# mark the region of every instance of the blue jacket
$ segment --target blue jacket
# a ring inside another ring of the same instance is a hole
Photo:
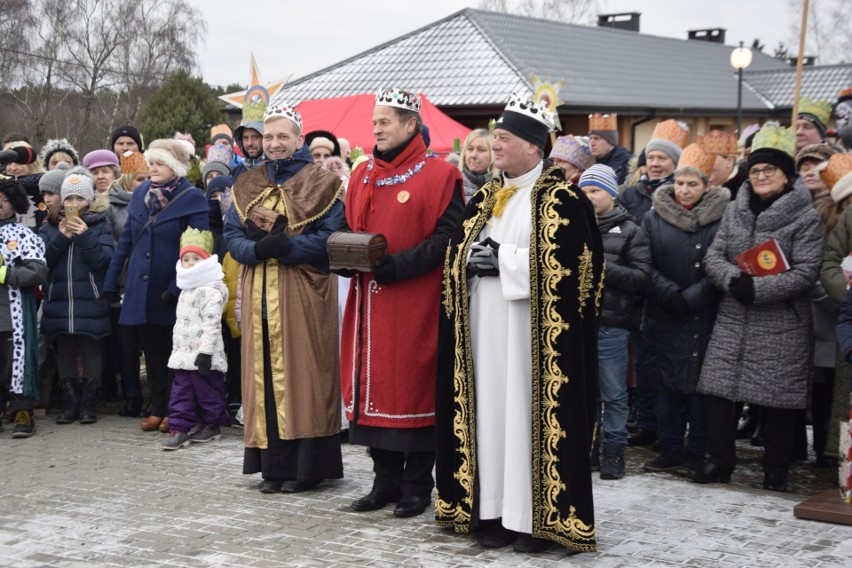
[[[46,245],[45,256],[49,271],[45,286],[45,297],[41,324],[42,332],[51,339],[60,334],[77,334],[86,335],[98,340],[110,334],[109,303],[102,291],[105,275],[114,249],[112,229],[102,212],[96,221],[88,221],[89,227],[83,234],[69,238],[62,234],[57,226],[49,222],[42,225],[39,232]]]
[[[847,362],[852,361],[852,287],[847,292],[842,304],[836,326],[836,332],[842,356]]]
[[[116,280],[122,270],[126,258],[130,255],[126,283],[119,322],[123,325],[174,325],[176,317],[176,301],[180,291],[176,284],[176,266],[179,256],[179,242],[181,234],[189,226],[202,230],[209,229],[207,202],[201,190],[192,189],[177,202],[162,211],[146,229],[131,252],[133,239],[149,219],[149,211],[145,199],[150,187],[150,181],[146,181],[135,190],[128,208],[128,217],[106,275],[104,292],[118,292]],[[192,185],[184,179],[175,192],[175,196]],[[166,300],[161,297],[165,291],[169,291],[172,297]]]

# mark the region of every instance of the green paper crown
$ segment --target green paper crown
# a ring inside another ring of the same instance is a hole
[[[759,149],[764,148],[774,149],[785,153],[792,157],[796,155],[796,143],[795,134],[793,129],[766,124],[756,133],[752,143],[751,151],[754,152]]]
[[[189,226],[182,234],[180,238],[180,249],[182,250],[186,247],[190,246],[197,247],[204,250],[209,254],[212,253],[213,247],[213,236],[211,232],[206,230],[199,230]]]
[[[814,100],[806,98],[802,98],[799,102],[798,113],[807,113],[813,115],[821,122],[823,126],[827,127],[829,122],[832,110],[832,105],[830,102],[822,100]]]

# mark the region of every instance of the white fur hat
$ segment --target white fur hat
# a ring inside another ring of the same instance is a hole
[[[150,166],[152,161],[157,160],[167,165],[179,177],[186,176],[189,166],[190,155],[186,147],[181,141],[173,139],[159,139],[151,142],[144,154],[146,160]]]

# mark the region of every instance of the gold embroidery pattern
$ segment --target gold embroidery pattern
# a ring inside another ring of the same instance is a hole
[[[579,283],[578,312],[583,319],[587,300],[591,297],[591,291],[594,287],[593,278],[592,254],[587,244],[584,244],[584,249],[578,260],[579,262]]]
[[[533,392],[543,394],[533,397],[533,417],[541,417],[533,420],[533,465],[539,468],[540,482],[533,485],[533,509],[541,507],[543,514],[534,515],[533,534],[552,540],[572,549],[582,551],[595,551],[595,528],[576,517],[575,508],[570,506],[568,518],[561,518],[558,506],[558,497],[566,487],[558,471],[557,443],[567,435],[560,425],[556,412],[559,406],[559,390],[571,379],[564,375],[559,365],[558,336],[569,328],[557,310],[559,282],[573,274],[569,267],[564,267],[556,257],[556,232],[560,225],[565,226],[569,221],[560,217],[556,207],[562,204],[560,196],[577,197],[566,182],[554,183],[548,180],[550,188],[544,189],[538,186],[549,177],[550,169],[545,171],[533,192],[535,203],[532,211],[541,211],[541,217],[533,219],[533,227],[539,227],[539,238],[533,238],[530,245],[531,281],[537,285],[531,286]],[[579,267],[580,280],[593,278],[590,259]],[[542,369],[537,364],[538,360],[543,362]],[[535,308],[541,304],[541,312]]]
[[[443,301],[446,317],[457,315],[453,319],[455,345],[453,378],[454,402],[453,432],[458,442],[458,451],[461,457],[459,466],[453,475],[465,495],[458,501],[452,500],[448,501],[437,495],[435,503],[436,521],[439,526],[453,526],[458,533],[469,533],[474,496],[474,483],[476,467],[475,402],[473,375],[473,358],[470,346],[470,325],[466,267],[468,251],[490,216],[495,202],[495,194],[500,185],[491,181],[481,189],[486,191],[476,214],[463,222],[463,238],[456,247],[454,262],[450,263],[449,252],[445,260]]]

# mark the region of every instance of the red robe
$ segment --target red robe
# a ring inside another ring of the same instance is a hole
[[[434,425],[437,336],[442,280],[440,261],[436,267],[418,276],[385,284],[376,283],[371,273],[358,273],[352,280],[344,314],[341,343],[341,382],[347,418],[365,426],[388,428],[420,428]],[[346,219],[351,230],[382,233],[388,239],[388,256],[419,245],[432,236],[456,189],[461,187],[460,170],[439,159],[427,159],[425,146],[420,136],[415,136],[411,143],[390,163],[375,159],[358,166],[350,179],[346,197]],[[354,392],[357,406],[353,406]]]

